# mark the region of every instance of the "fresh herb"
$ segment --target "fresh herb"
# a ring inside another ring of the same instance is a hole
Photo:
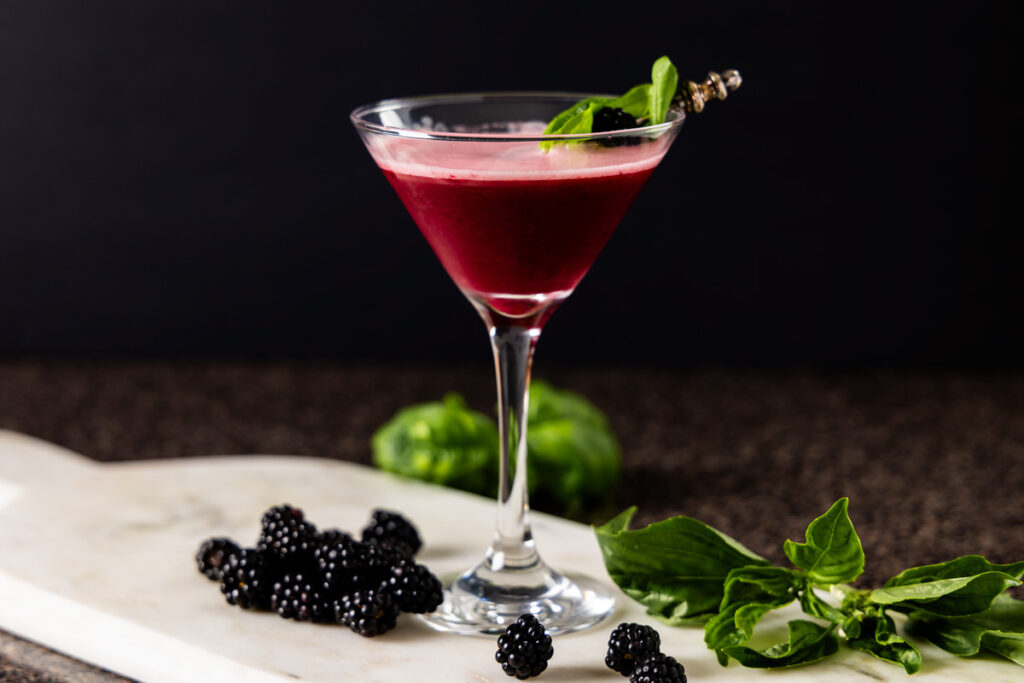
[[[621,450],[604,414],[581,396],[573,392],[557,389],[539,379],[530,386],[527,442],[530,492],[537,502],[570,514],[578,513],[585,505],[601,501],[616,488],[621,467]],[[375,433],[372,442],[374,464],[382,469],[410,477],[486,495],[493,495],[498,485],[498,433],[494,421],[484,414],[470,410],[460,395],[448,394],[443,401],[417,405],[404,409]]]
[[[609,576],[626,594],[646,606],[648,613],[672,625],[704,623],[705,641],[724,667],[731,658],[750,668],[784,668],[811,663],[837,653],[841,639],[849,646],[903,667],[911,675],[923,665],[919,650],[899,634],[889,611],[908,615],[907,630],[954,654],[969,656],[986,649],[1024,666],[1024,602],[1012,598],[1005,589],[1022,584],[1024,563],[994,564],[979,556],[965,556],[943,563],[911,568],[888,580],[881,589],[861,590],[847,586],[864,571],[864,551],[848,514],[848,499],[842,498],[808,526],[803,544],[787,540],[783,549],[795,568],[773,566],[720,531],[689,517],[679,516],[632,531],[628,528],[637,508],[631,508],[595,530]],[[766,613],[796,601],[809,616],[825,621],[790,620],[787,640],[761,650],[747,646],[757,624]],[[821,598],[818,589],[844,596],[838,607]]]
[[[570,391],[558,389],[543,381],[534,381],[530,385],[527,442],[530,493],[535,502],[541,504],[553,502],[568,514],[576,514],[587,505],[602,502],[617,486],[621,468],[621,451],[617,440],[604,414],[582,396]]]
[[[494,423],[487,416],[469,409],[461,396],[451,392],[441,401],[412,406],[401,411],[374,433],[372,440],[373,462],[378,468],[405,476],[486,495],[493,495],[496,487],[498,455],[498,434]]]
[[[666,120],[667,113],[676,94],[678,83],[678,71],[666,55],[656,61],[652,68],[652,85],[649,90],[648,107],[651,125],[656,125],[662,123]]]
[[[637,85],[618,98],[598,97],[586,98],[560,113],[550,121],[544,131],[544,135],[586,134],[592,132],[594,116],[599,110],[608,107],[621,109],[636,119],[643,125],[655,125],[665,122],[668,112],[677,93],[679,79],[677,70],[668,57],[664,56],[656,60],[652,68],[652,82]],[[559,141],[546,141],[540,143],[541,149],[549,150]]]

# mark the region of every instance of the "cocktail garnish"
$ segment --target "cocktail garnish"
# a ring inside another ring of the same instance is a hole
[[[544,135],[561,135],[594,133],[645,127],[665,123],[671,109],[696,113],[702,111],[707,101],[714,99],[725,99],[728,93],[738,88],[742,81],[739,73],[733,69],[721,73],[709,72],[707,79],[701,84],[690,81],[680,83],[677,69],[667,56],[661,56],[652,66],[651,82],[637,85],[618,98],[592,97],[584,99],[560,113],[550,121],[544,131]],[[628,137],[609,138],[600,142],[606,146],[617,146],[623,144],[636,144],[640,139]],[[547,151],[557,144],[571,141],[553,140],[540,142],[541,149]],[[614,122],[614,127],[609,127],[609,122]]]

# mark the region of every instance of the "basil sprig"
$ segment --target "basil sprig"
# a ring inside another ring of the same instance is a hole
[[[847,586],[864,572],[864,551],[848,514],[848,499],[842,498],[808,526],[803,543],[786,540],[783,551],[796,568],[774,566],[721,532],[697,520],[680,515],[633,531],[628,528],[637,508],[631,508],[595,530],[609,576],[627,595],[645,605],[649,614],[672,625],[704,623],[705,641],[724,667],[731,658],[750,668],[782,668],[808,664],[836,654],[841,643],[902,667],[911,675],[923,665],[919,650],[899,634],[889,611],[907,614],[907,630],[956,655],[969,656],[987,649],[1024,667],[1024,602],[1012,598],[1005,589],[1022,584],[1024,561],[1000,565],[973,554],[946,562],[907,569],[874,590],[859,590]],[[807,615],[823,621],[790,620],[787,640],[760,650],[747,646],[760,619],[767,613],[796,601]],[[815,591],[822,589],[845,596],[837,607]]]
[[[652,82],[637,85],[618,98],[598,97],[586,98],[560,113],[550,121],[542,134],[547,135],[585,134],[592,132],[594,116],[599,110],[607,107],[621,109],[645,125],[655,125],[665,122],[678,86],[678,71],[667,56],[661,56],[652,66]],[[541,149],[548,150],[561,141],[545,141],[540,143]]]

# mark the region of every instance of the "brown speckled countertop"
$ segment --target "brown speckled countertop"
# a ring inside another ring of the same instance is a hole
[[[863,584],[876,584],[905,567],[977,552],[1000,562],[1024,559],[1024,374],[980,374],[686,372],[634,369],[550,369],[539,363],[537,375],[582,393],[607,412],[623,446],[625,471],[614,509],[639,504],[637,523],[644,524],[674,514],[689,514],[716,526],[772,560],[782,561],[781,541],[801,537],[806,523],[841,495],[851,497],[851,514],[868,555]],[[58,361],[0,360],[0,427],[25,432],[101,460],[231,453],[295,453],[369,463],[369,437],[374,428],[403,406],[459,390],[476,409],[490,411],[493,404],[493,380],[486,368],[351,366],[319,363]],[[0,681],[117,681],[124,680],[0,632]]]

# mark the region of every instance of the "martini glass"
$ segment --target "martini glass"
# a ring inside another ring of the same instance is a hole
[[[549,568],[537,552],[528,519],[527,476],[527,440],[528,391],[534,348],[544,325],[557,306],[572,293],[675,138],[685,114],[674,109],[665,123],[636,129],[581,135],[543,136],[544,123],[588,95],[561,93],[491,93],[388,100],[356,109],[350,116],[374,160],[385,174],[453,281],[482,316],[491,339],[497,376],[500,446],[500,466],[496,532],[482,562],[446,583],[443,605],[423,618],[434,628],[461,633],[499,633],[524,613],[534,613],[550,634],[566,633],[594,626],[612,612],[615,600],[610,588],[594,579]]]

